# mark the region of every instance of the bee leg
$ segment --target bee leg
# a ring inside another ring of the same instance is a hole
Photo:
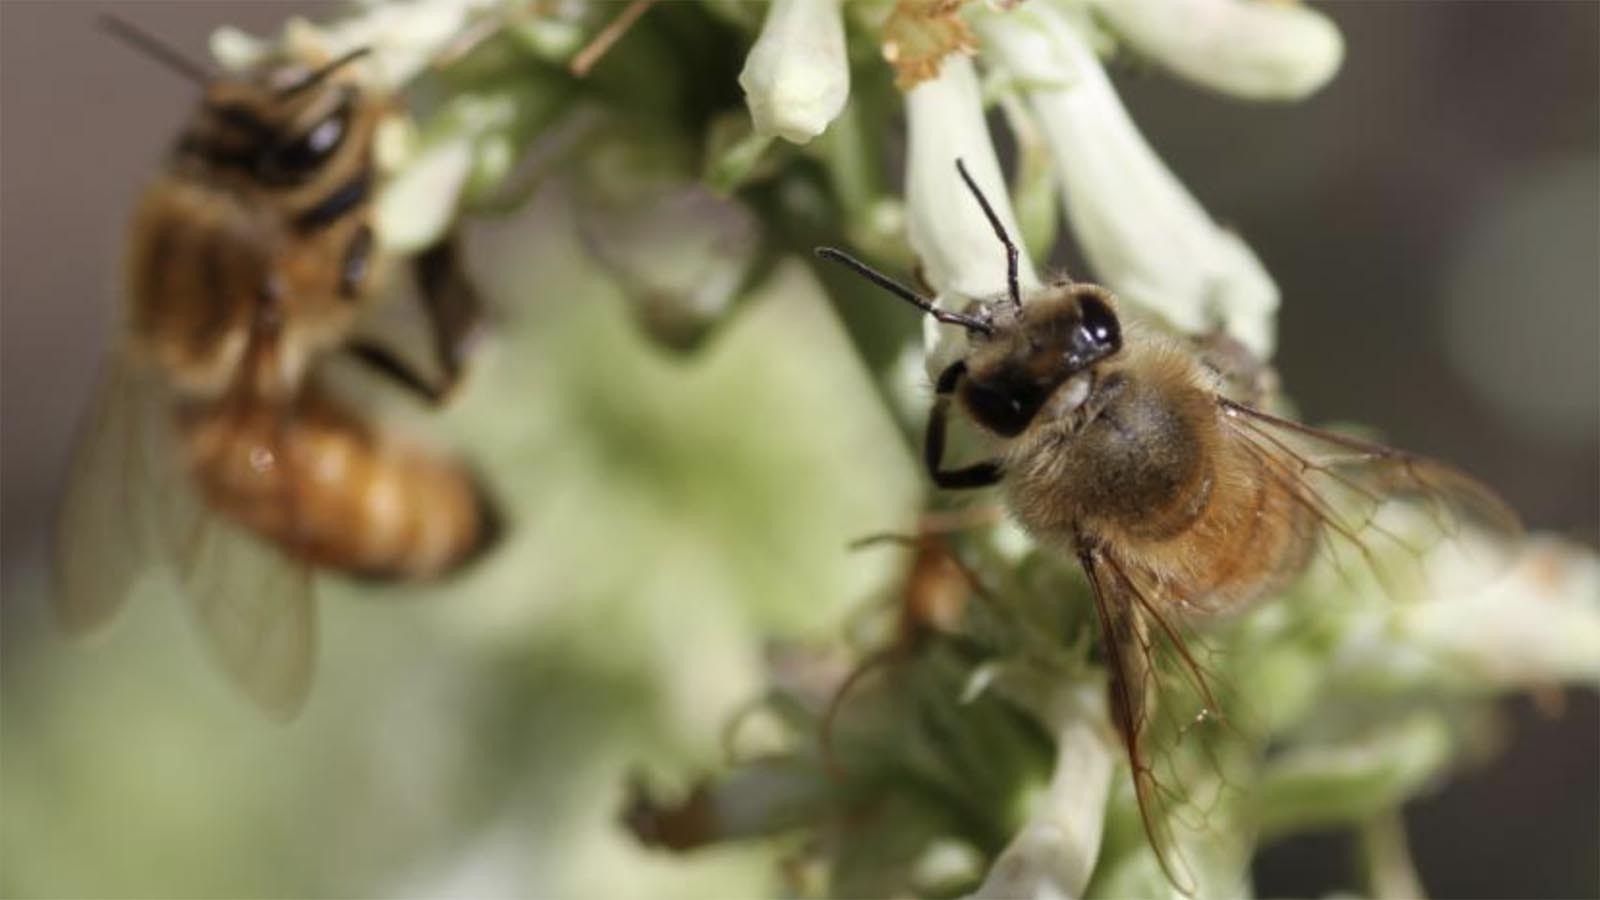
[[[414,261],[414,271],[431,328],[435,352],[444,382],[435,392],[438,403],[447,400],[459,382],[467,359],[483,332],[484,312],[480,295],[466,273],[455,235],[450,234],[417,255]]]
[[[924,462],[931,478],[942,489],[967,489],[985,487],[998,483],[1001,479],[1000,463],[993,460],[977,463],[956,469],[942,469],[950,399],[965,371],[965,363],[957,360],[942,372],[935,385],[936,398],[929,417],[924,443]]]
[[[414,394],[430,405],[440,405],[446,397],[448,389],[432,383],[420,375],[388,347],[370,340],[358,340],[350,343],[345,348],[355,359]]]
[[[408,390],[430,405],[440,406],[447,402],[460,381],[466,360],[483,331],[483,308],[479,295],[464,271],[454,235],[449,235],[418,254],[414,261],[414,271],[440,375],[436,383],[421,375],[390,348],[371,340],[354,340],[345,347],[354,358]]]

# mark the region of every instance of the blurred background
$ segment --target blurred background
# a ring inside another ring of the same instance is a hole
[[[907,523],[923,490],[906,444],[806,265],[786,263],[713,342],[689,357],[664,355],[641,337],[613,284],[581,259],[559,187],[542,193],[527,216],[469,231],[470,253],[506,326],[441,428],[473,453],[517,514],[508,547],[480,570],[441,590],[381,594],[325,583],[319,680],[306,714],[288,729],[265,723],[219,682],[177,606],[150,590],[110,634],[86,647],[62,640],[48,614],[45,588],[51,521],[74,436],[114,322],[125,215],[194,100],[192,87],[103,36],[93,18],[110,8],[197,56],[218,24],[269,34],[290,14],[330,8],[289,2],[64,3],[0,2],[0,464],[3,468],[0,729],[0,890],[9,895],[735,894],[766,882],[764,855],[721,848],[684,865],[642,852],[612,826],[625,770],[714,759],[716,722],[758,687],[760,635],[823,635],[894,576],[893,559],[845,554],[847,540]],[[1122,69],[1118,88],[1153,145],[1213,214],[1252,244],[1284,291],[1278,368],[1306,420],[1368,422],[1398,445],[1453,460],[1500,490],[1534,528],[1600,541],[1600,5],[1561,2],[1327,3],[1347,42],[1347,62],[1327,90],[1296,106],[1254,106],[1207,96],[1149,70]],[[1588,692],[1567,696],[1557,715],[1518,699],[1506,711],[1505,752],[1408,809],[1411,837],[1427,887],[1437,896],[1593,896],[1600,893],[1600,706]],[[1332,835],[1269,848],[1256,867],[1262,895],[1317,894],[1349,882]],[[1055,261],[1083,271],[1069,247]]]

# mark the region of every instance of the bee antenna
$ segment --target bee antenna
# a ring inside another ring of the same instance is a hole
[[[938,321],[956,325],[988,335],[993,334],[993,329],[990,324],[974,317],[941,309],[930,300],[921,296],[909,288],[840,250],[832,247],[816,247],[815,252],[818,257],[839,263],[851,269],[879,286],[931,315]]]
[[[1007,255],[1007,283],[1009,296],[1013,305],[1020,311],[1022,304],[1019,281],[1019,250],[1006,231],[997,214],[968,171],[963,160],[957,158],[956,167],[960,176],[976,199],[998,238],[1005,248]]]
[[[279,98],[287,98],[316,86],[343,67],[371,53],[371,47],[360,47],[349,51],[309,73],[304,78],[281,89],[278,93]]]
[[[205,67],[191,60],[162,40],[119,17],[109,14],[102,14],[98,20],[100,27],[115,37],[179,74],[203,86],[211,81],[212,75]]]

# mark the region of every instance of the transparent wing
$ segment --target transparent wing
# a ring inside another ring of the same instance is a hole
[[[1173,886],[1186,896],[1194,896],[1208,876],[1187,848],[1197,841],[1211,841],[1228,829],[1212,818],[1229,786],[1230,761],[1218,729],[1232,729],[1223,711],[1231,703],[1202,661],[1206,647],[1180,618],[1163,612],[1163,606],[1152,600],[1155,594],[1108,548],[1080,550],[1079,559],[1092,589],[1102,633],[1113,722],[1124,745],[1139,813],[1157,862]]]
[[[57,529],[55,607],[65,628],[80,634],[107,622],[124,603],[136,582],[152,569],[165,571],[196,612],[196,622],[222,669],[259,705],[277,717],[290,718],[303,704],[310,683],[315,647],[311,583],[308,569],[210,508],[199,494],[174,428],[174,401],[157,375],[124,350],[110,358],[79,440]]]
[[[181,539],[175,557],[183,589],[218,664],[254,702],[278,719],[294,718],[306,700],[313,674],[316,644],[312,576],[308,567],[283,555],[278,549],[222,517],[195,506],[187,510],[169,510],[170,534]]]
[[[1450,465],[1403,451],[1293,422],[1220,398],[1224,423],[1306,514],[1300,522],[1311,545],[1321,547],[1345,576],[1369,571],[1391,596],[1413,595],[1425,585],[1442,577],[1444,549],[1469,562],[1470,577],[1481,581],[1501,569],[1522,530],[1517,516],[1494,492]]]
[[[81,426],[56,527],[54,605],[61,623],[71,633],[86,633],[106,623],[122,606],[137,579],[159,558],[150,531],[151,498],[168,461],[160,455],[164,431],[171,428],[169,408],[162,400],[160,384],[125,351],[108,357],[92,404]]]
[[[1209,667],[1217,658],[1181,610],[1205,608],[1157,583],[1140,567],[1124,561],[1112,546],[1082,550],[1078,556],[1092,587],[1103,636],[1114,722],[1125,745],[1139,810],[1157,860],[1175,887],[1187,895],[1209,885],[1198,854],[1185,849],[1219,841],[1231,831],[1219,818],[1228,814],[1224,796],[1247,763],[1249,725],[1235,727],[1240,705]],[[1390,593],[1399,594],[1402,579],[1433,579],[1441,547],[1461,547],[1496,564],[1521,533],[1516,516],[1492,491],[1448,465],[1391,448],[1298,424],[1218,397],[1226,423],[1266,476],[1275,480],[1298,511],[1286,525],[1298,529],[1308,556],[1321,549],[1347,577],[1365,569]],[[1471,577],[1482,578],[1491,570],[1481,564],[1470,567]]]
[[[194,478],[188,478],[183,485],[164,493],[159,506],[160,534],[197,623],[221,669],[257,704],[278,719],[291,719],[303,705],[311,683],[315,652],[315,611],[310,566],[291,557],[205,501]],[[235,440],[254,440],[257,432],[244,424],[257,409],[237,398],[222,400],[224,416],[236,407],[241,418],[232,430]],[[263,448],[280,459],[278,446]]]

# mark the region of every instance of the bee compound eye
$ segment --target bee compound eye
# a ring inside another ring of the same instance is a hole
[[[342,143],[348,131],[350,111],[346,103],[331,114],[319,120],[306,131],[273,148],[266,159],[266,166],[272,173],[283,177],[296,178],[308,175],[329,159]]]
[[[292,172],[304,171],[313,168],[329,156],[341,141],[345,130],[345,123],[342,117],[335,115],[320,121],[305,134],[281,148],[276,156],[275,162],[281,170]]]
[[[1085,295],[1080,298],[1080,317],[1081,327],[1091,343],[1105,350],[1114,350],[1120,346],[1120,325],[1114,312],[1101,298],[1091,295]]]

